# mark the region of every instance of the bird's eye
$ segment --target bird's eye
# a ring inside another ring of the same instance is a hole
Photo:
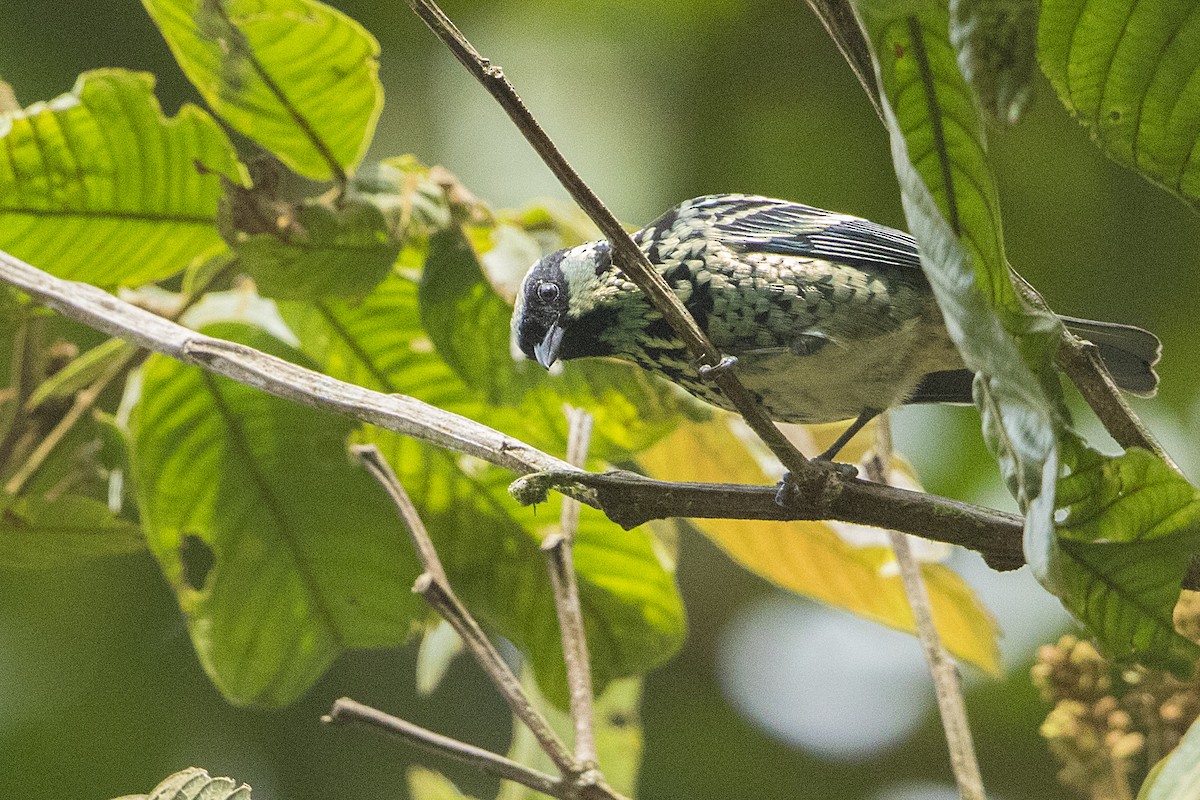
[[[540,300],[545,303],[550,303],[556,300],[559,295],[559,288],[556,283],[548,282],[542,282],[537,289],[537,295]]]

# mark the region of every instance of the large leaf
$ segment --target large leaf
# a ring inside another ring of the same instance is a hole
[[[1133,659],[1188,675],[1200,659],[1200,647],[1176,633],[1172,618],[1183,578],[1200,543],[1200,493],[1155,455],[1136,447],[1112,459],[1075,446],[1071,472],[1059,482],[1059,506],[1065,513],[1059,527],[1057,568],[1066,590],[1062,595],[1065,605],[1094,632],[1115,659]]]
[[[201,109],[185,104],[175,118],[165,118],[153,94],[154,79],[148,74],[106,70],[82,74],[71,93],[14,114],[0,115],[0,248],[59,276],[82,280],[104,287],[139,284],[160,279],[185,269],[191,259],[221,245],[214,220],[221,191],[217,173],[239,181],[241,172],[230,143],[219,125]]]
[[[983,418],[985,437],[999,461],[1006,480],[1026,514],[1026,554],[1040,580],[1049,581],[1048,548],[1053,536],[1054,485],[1058,470],[1055,432],[1061,427],[1057,396],[1047,395],[1047,388],[1058,390],[1049,366],[1059,325],[1050,315],[1037,315],[1024,308],[1013,287],[1004,254],[997,193],[985,154],[982,124],[971,91],[958,68],[944,8],[932,3],[902,4],[884,0],[870,0],[859,4],[874,50],[897,175],[910,228],[921,246],[922,264],[942,310],[949,331],[965,362],[976,372],[975,397]]]
[[[1104,152],[1115,161],[1132,168],[1200,210],[1200,17],[1200,6],[1190,0],[1109,0],[1099,3],[1076,0],[1044,0],[1038,27],[1039,61],[1066,106],[1088,130]]]
[[[235,129],[262,144],[296,172],[315,179],[326,179],[358,163],[370,142],[383,100],[382,86],[377,79],[379,44],[360,24],[331,7],[312,0],[142,0],[186,74],[215,112]]]
[[[835,522],[768,522],[725,520],[693,520],[694,525],[744,567],[782,587],[902,631],[915,632],[913,616],[889,548],[885,546],[857,546],[841,536]],[[688,424],[639,456],[639,463],[653,476],[662,480],[762,483],[771,479],[742,440],[732,433],[724,416],[704,425]],[[993,674],[999,671],[996,623],[960,576],[939,563],[923,563],[922,570],[932,602],[935,622],[946,647],[955,655]]]
[[[147,545],[137,524],[112,513],[105,504],[90,498],[67,494],[50,501],[37,496],[13,498],[0,492],[0,563],[8,566],[50,568],[99,556],[122,555],[144,551]]]
[[[400,643],[419,605],[408,590],[418,570],[394,510],[381,489],[347,458],[346,438],[354,426],[350,421],[326,415],[162,357],[152,357],[145,367],[143,394],[131,422],[133,438],[132,462],[146,535],[181,603],[201,662],[223,694],[235,703],[280,706],[299,697],[343,649]],[[211,332],[303,363],[303,357],[262,332],[239,325],[223,325]]]

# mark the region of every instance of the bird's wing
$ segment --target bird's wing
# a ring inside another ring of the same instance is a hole
[[[718,239],[728,246],[743,251],[815,258],[866,268],[885,265],[919,269],[920,263],[915,240],[906,233],[856,217],[789,202],[749,196],[725,196],[722,202],[710,202],[711,215],[705,214]]]

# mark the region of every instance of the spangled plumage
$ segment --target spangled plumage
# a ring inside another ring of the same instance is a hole
[[[921,267],[916,243],[908,234],[852,216],[770,198],[741,195],[713,195],[684,202],[633,235],[635,240],[721,352],[737,358],[737,375],[777,421],[810,423],[849,419],[906,402],[970,402],[970,377],[952,344]],[[729,409],[728,401],[699,375],[685,347],[639,289],[614,265],[609,244],[601,240],[554,253],[536,262],[524,280],[513,315],[513,337],[523,353],[548,367],[556,360],[588,356],[612,356],[632,361],[677,383],[707,401]],[[1137,328],[1065,318],[1067,325],[1098,345],[1120,386],[1139,393],[1153,393],[1159,344],[1154,335]]]

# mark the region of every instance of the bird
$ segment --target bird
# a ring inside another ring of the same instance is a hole
[[[631,236],[771,419],[789,424],[855,420],[818,459],[830,461],[852,436],[883,410],[911,403],[971,403],[973,374],[965,365],[950,336],[921,264],[917,243],[910,234],[851,215],[758,195],[716,194],[685,200]],[[615,260],[610,242],[598,240],[554,252],[539,259],[527,272],[517,295],[511,323],[513,347],[548,370],[558,361],[587,357],[616,357],[668,379],[699,399],[724,409],[734,409],[661,314]],[[1118,386],[1136,395],[1155,394],[1161,345],[1156,335],[1134,326],[1062,316],[1067,329],[1094,344]]]

